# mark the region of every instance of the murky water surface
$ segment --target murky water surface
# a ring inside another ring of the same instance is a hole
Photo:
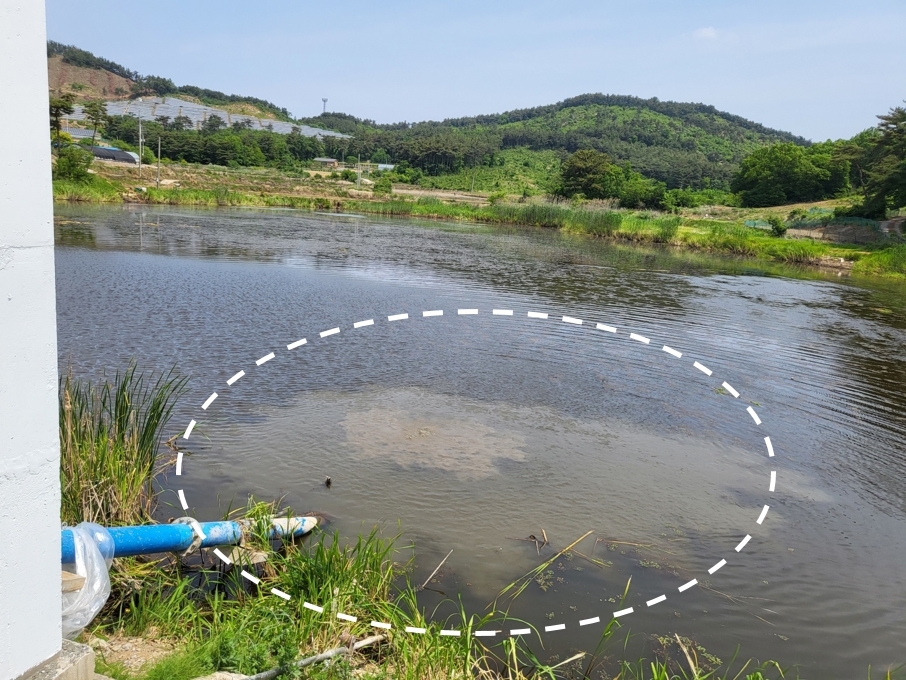
[[[566,630],[546,635],[542,656],[593,648],[601,629],[578,620],[611,614],[628,577],[633,576],[624,633],[690,635],[715,655],[772,658],[801,666],[804,677],[863,677],[868,667],[906,661],[906,287],[684,253],[628,248],[536,230],[315,215],[289,211],[222,211],[57,207],[57,270],[60,366],[91,375],[121,367],[134,355],[145,369],[177,366],[192,378],[171,430],[197,419],[182,477],[169,476],[162,517],[182,515],[174,489],[184,488],[195,517],[212,520],[254,495],[326,513],[341,532],[350,536],[379,522],[416,543],[417,582],[453,549],[434,586],[479,612],[501,588],[538,563],[536,546],[520,539],[545,532],[556,549],[593,530],[577,550],[607,565],[605,569],[575,554],[522,596],[512,611],[538,627],[564,622]],[[680,594],[676,588],[694,577],[702,585]],[[778,455],[768,459],[763,438],[768,434]],[[220,395],[206,411],[200,406],[214,390]],[[739,554],[733,549],[747,533],[753,538]],[[720,387],[724,380],[741,394],[737,400]],[[755,523],[765,503],[771,508],[762,526]],[[230,387],[225,381],[242,369],[246,375]],[[309,342],[289,352],[285,346],[303,337]],[[645,602],[663,593],[667,600],[648,608]],[[707,570],[722,558],[728,564],[712,575]],[[745,407],[754,408],[764,424],[757,426]],[[714,372],[710,377],[692,366],[696,360]],[[777,471],[776,491],[769,491],[771,470]],[[321,339],[320,332],[336,327],[341,333]],[[444,598],[427,591],[426,606]],[[650,339],[650,344],[630,339],[630,331]]]

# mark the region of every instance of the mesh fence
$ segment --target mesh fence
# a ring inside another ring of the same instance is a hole
[[[792,228],[813,228],[831,225],[846,226],[862,226],[871,228],[877,230],[879,226],[877,222],[869,219],[856,217],[836,217],[831,213],[823,217],[795,220],[788,222],[788,226]]]

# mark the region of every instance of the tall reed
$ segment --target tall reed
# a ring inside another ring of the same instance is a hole
[[[134,360],[111,381],[104,379],[99,384],[73,377],[71,372],[61,379],[59,393],[59,420],[61,455],[60,478],[62,495],[61,520],[71,524],[90,520],[105,525],[139,523],[149,520],[154,506],[153,479],[162,466],[157,456],[161,437],[177,400],[184,390],[187,378],[178,376],[173,369],[156,377],[137,374]]]

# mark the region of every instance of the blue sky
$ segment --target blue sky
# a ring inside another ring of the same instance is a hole
[[[317,115],[326,96],[329,109],[384,122],[411,121],[490,113],[551,103],[582,93],[598,92],[707,103],[758,122],[815,140],[848,137],[876,123],[875,116],[906,100],[906,53],[901,42],[906,30],[906,4],[903,0],[815,1],[608,0],[414,2],[406,1],[363,2],[158,0],[152,4],[106,0],[47,0],[48,39],[77,45],[142,73],[170,77],[174,82],[264,98],[288,108],[295,116]]]

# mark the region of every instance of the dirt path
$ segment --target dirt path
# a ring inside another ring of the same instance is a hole
[[[393,185],[393,193],[401,195],[411,196],[416,198],[423,197],[437,198],[444,201],[469,203],[475,205],[487,205],[487,197],[483,195],[471,193],[417,188],[410,185],[400,185]]]

